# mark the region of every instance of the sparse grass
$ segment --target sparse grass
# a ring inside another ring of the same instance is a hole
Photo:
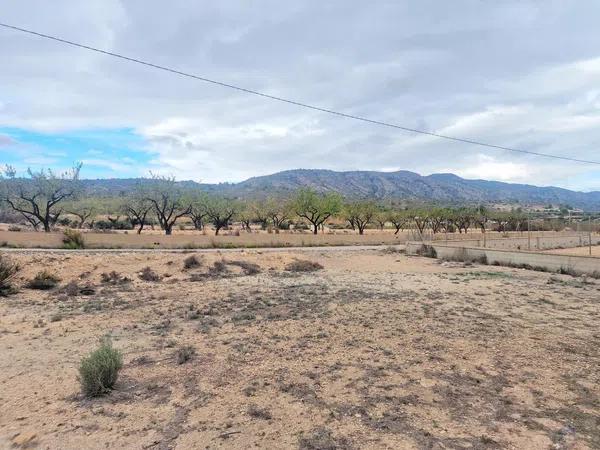
[[[17,292],[17,290],[13,284],[13,281],[17,273],[20,269],[19,265],[15,263],[6,257],[0,254],[0,296],[7,296]]]
[[[190,255],[184,259],[184,270],[187,270],[201,266],[202,263],[200,259],[195,255]]]
[[[226,264],[227,264],[239,267],[243,270],[245,275],[255,275],[261,272],[260,265],[246,261],[235,260],[233,261],[227,261]]]
[[[29,289],[44,290],[48,290],[52,289],[57,286],[60,281],[61,281],[59,277],[53,274],[46,270],[44,270],[37,273],[34,278],[29,281],[26,285]]]
[[[285,270],[293,272],[312,272],[324,269],[320,263],[306,260],[296,260],[286,265]]]
[[[145,267],[138,275],[141,280],[152,282],[159,282],[161,279],[161,277],[149,267]]]
[[[196,352],[195,348],[191,346],[187,345],[179,348],[175,353],[175,357],[177,364],[183,364],[191,360],[195,356]]]
[[[82,233],[76,230],[71,229],[67,229],[63,231],[63,236],[62,240],[63,244],[63,248],[68,249],[85,249],[85,244],[84,239]]]
[[[105,338],[102,342],[99,348],[91,353],[81,361],[79,369],[79,378],[84,395],[88,397],[93,397],[105,394],[112,390],[118,378],[118,375],[123,365],[122,355],[119,351],[113,348],[110,340]]]

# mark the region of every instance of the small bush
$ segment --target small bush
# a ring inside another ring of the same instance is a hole
[[[286,265],[285,270],[295,272],[310,272],[317,271],[323,269],[323,266],[319,263],[306,260],[296,260]]]
[[[11,225],[8,227],[8,231],[15,232],[21,232],[22,230],[23,229],[19,226],[17,225]]]
[[[20,268],[19,265],[13,262],[9,259],[1,255],[0,256],[0,296],[6,296],[15,293],[16,289],[12,283],[16,275]]]
[[[85,244],[84,239],[82,233],[78,231],[70,229],[66,229],[63,233],[63,238],[62,240],[63,244],[63,248],[68,249],[85,249]]]
[[[191,255],[184,259],[184,269],[187,270],[201,266],[201,261],[195,255]]]
[[[195,348],[191,346],[185,346],[180,348],[176,351],[175,356],[177,363],[181,365],[189,361],[195,356],[196,352]]]
[[[430,245],[422,244],[421,247],[416,250],[416,255],[432,258],[436,258],[437,256],[437,252],[434,247]]]
[[[44,270],[37,273],[35,277],[28,282],[26,286],[31,289],[44,290],[49,290],[55,288],[60,281],[60,278],[46,270]]]
[[[161,277],[149,267],[145,267],[139,274],[139,278],[145,281],[153,282],[157,282],[161,280]]]
[[[101,282],[103,283],[116,285],[117,284],[122,284],[127,283],[131,281],[132,280],[125,276],[122,276],[117,272],[113,270],[109,273],[102,273],[101,276]]]
[[[70,281],[67,285],[66,284],[62,290],[67,296],[76,296],[80,293],[80,288],[77,282],[73,280],[74,281]]]
[[[94,351],[88,356],[82,359],[79,370],[79,378],[83,393],[88,397],[93,397],[105,394],[113,389],[118,377],[118,374],[123,365],[122,354],[117,350],[113,349],[110,339],[104,339],[98,349]]]
[[[265,419],[263,420],[268,420],[272,419],[272,415],[268,408],[262,408],[254,404],[251,404],[248,408],[247,413],[248,411],[248,415],[254,418]]]

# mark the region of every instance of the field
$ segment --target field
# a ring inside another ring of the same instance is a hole
[[[446,448],[583,449],[600,448],[600,300],[600,281],[523,270],[441,262],[386,250],[247,251],[197,254],[201,265],[184,269],[184,260],[195,253],[10,253],[22,266],[17,283],[22,286],[43,268],[60,276],[61,285],[49,292],[22,288],[18,294],[0,299],[0,404],[0,447],[170,449],[204,448],[397,449]],[[124,366],[114,392],[90,400],[82,395],[76,375],[80,359],[96,347],[100,338],[108,333],[124,357]],[[311,272],[285,270],[300,259],[320,263],[324,268]],[[138,274],[148,266],[160,279],[146,282]]]
[[[584,246],[580,247],[568,248],[560,249],[556,249],[545,251],[548,253],[577,256],[588,256],[590,255],[588,246]],[[592,251],[591,256],[600,257],[600,245],[592,245]]]

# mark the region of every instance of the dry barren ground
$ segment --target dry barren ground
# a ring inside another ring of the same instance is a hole
[[[12,254],[22,265],[20,285],[44,267],[62,277],[61,286],[51,291],[22,290],[17,295],[0,299],[0,447],[23,446],[54,449],[123,448],[139,449],[256,448],[344,449],[349,448],[448,448],[583,449],[600,447],[600,282],[521,270],[462,265],[380,251],[320,253],[264,253],[255,250],[237,253],[201,255],[201,266],[183,270],[185,254]],[[79,360],[97,346],[98,338],[110,333],[115,347],[123,351],[125,364],[115,390],[103,398],[83,399],[76,377]],[[308,258],[322,264],[325,269],[307,273],[285,271],[289,261]],[[137,274],[147,265],[162,278],[158,281],[142,281]],[[101,274],[113,271],[120,275],[103,281]],[[186,362],[181,350],[190,345]]]
[[[580,247],[568,248],[560,249],[556,249],[545,251],[548,253],[567,255],[578,256],[590,256],[589,251],[589,246],[582,246]],[[600,257],[600,245],[592,245],[592,252],[591,256]]]

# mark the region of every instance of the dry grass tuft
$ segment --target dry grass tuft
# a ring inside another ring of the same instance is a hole
[[[306,260],[296,260],[289,263],[285,268],[285,270],[295,272],[312,272],[324,269],[320,263]]]

